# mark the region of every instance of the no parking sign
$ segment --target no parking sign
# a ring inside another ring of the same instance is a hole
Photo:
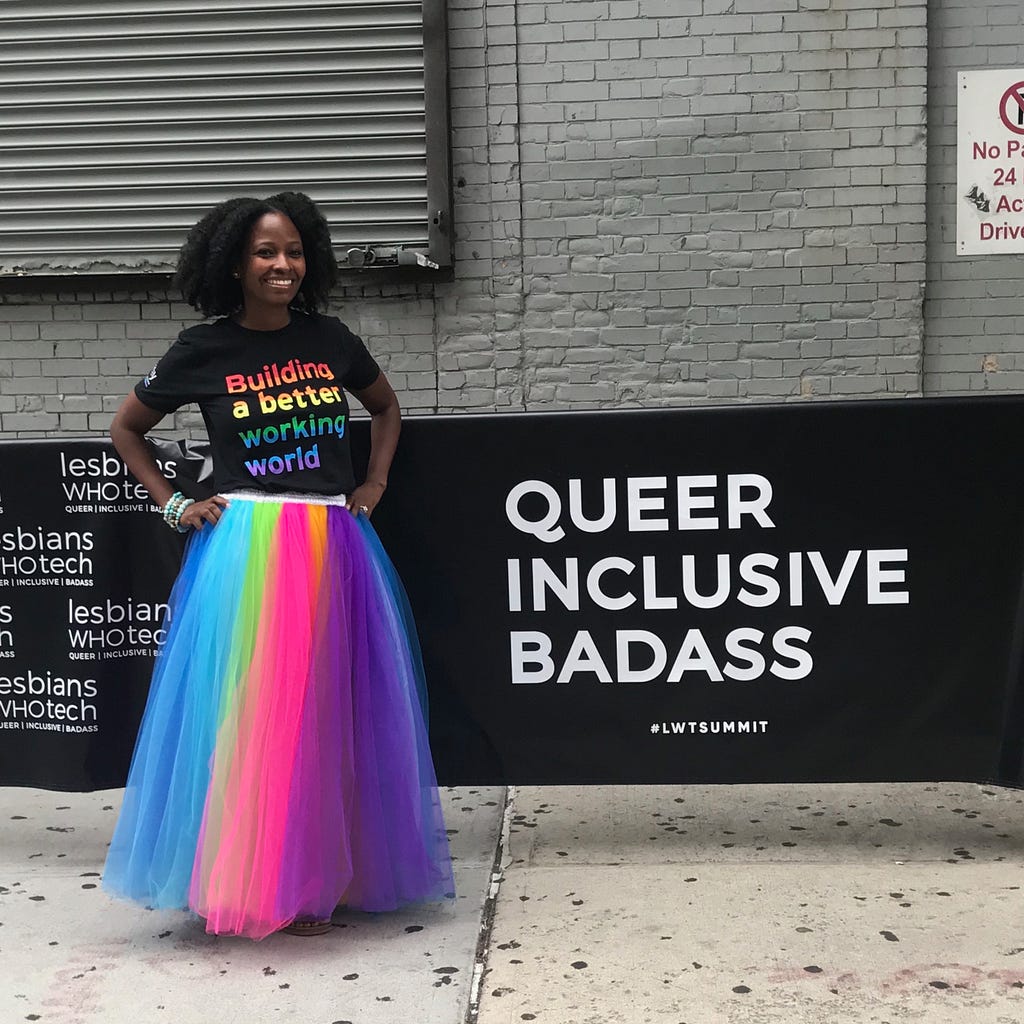
[[[1024,81],[1018,81],[1006,89],[1000,100],[999,114],[1004,125],[1010,132],[1020,135],[1024,135],[1024,92]]]
[[[961,72],[958,77],[957,251],[959,255],[970,255],[1024,252],[1024,69]]]

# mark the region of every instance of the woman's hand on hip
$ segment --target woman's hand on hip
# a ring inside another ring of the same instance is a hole
[[[207,522],[215,526],[229,503],[227,499],[219,495],[215,495],[210,498],[196,501],[183,511],[180,518],[181,525],[189,528],[202,529]]]
[[[357,515],[361,512],[370,517],[382,497],[386,486],[382,482],[374,481],[367,481],[357,487],[347,499],[346,506],[353,515]]]

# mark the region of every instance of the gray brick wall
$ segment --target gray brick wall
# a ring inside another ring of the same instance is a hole
[[[915,393],[920,391],[924,259],[926,6],[917,0],[803,3],[792,0],[609,0],[595,3],[520,3],[519,59],[525,299],[523,365],[525,395],[528,405],[618,405]]]
[[[920,394],[922,387],[926,218],[926,2],[909,0],[450,0],[451,93],[457,265],[452,283],[339,290],[337,310],[380,357],[409,411],[593,407]],[[39,294],[26,285],[22,294],[0,296],[0,436],[102,431],[119,399],[194,316],[166,292]],[[176,429],[199,432],[197,415],[179,413]]]
[[[1024,390],[1024,255],[957,257],[956,252],[956,136],[957,72],[991,68],[1024,68],[1024,11],[1019,0],[934,0],[930,7],[930,61],[928,91],[928,211],[925,373],[925,389],[930,393],[961,393]]]
[[[94,434],[106,432],[114,410],[131,382],[143,374],[166,349],[169,341],[194,315],[190,309],[163,292],[115,293],[88,291],[49,294],[26,289],[23,294],[5,294],[0,302],[0,427],[4,436],[36,436],[42,434]]]

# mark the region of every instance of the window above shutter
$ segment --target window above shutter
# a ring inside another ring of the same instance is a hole
[[[155,5],[134,0],[8,0],[0,5],[0,275],[168,273],[189,227],[216,202],[234,195],[266,196],[285,189],[307,192],[327,215],[342,266],[451,263],[448,137],[443,0],[305,0],[254,9],[249,0],[162,0]]]

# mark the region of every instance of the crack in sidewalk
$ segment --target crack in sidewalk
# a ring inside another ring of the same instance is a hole
[[[482,981],[487,968],[491,937],[498,898],[505,871],[509,864],[508,854],[510,827],[518,788],[511,785],[506,787],[501,826],[496,845],[487,894],[482,908],[467,1009],[463,1024],[478,1024]]]

